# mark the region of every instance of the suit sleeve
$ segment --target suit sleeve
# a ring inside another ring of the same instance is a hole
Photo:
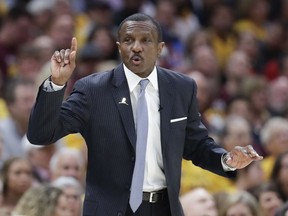
[[[82,132],[84,126],[86,125],[89,113],[88,108],[89,110],[86,87],[85,83],[82,81],[77,81],[73,90],[73,91],[66,101],[63,102],[64,92],[65,94],[65,87],[61,90],[52,92],[48,92],[43,90],[43,83],[39,88],[37,97],[36,102],[31,112],[28,128],[27,135],[28,140],[32,143],[38,145],[45,145],[53,143],[59,139],[71,133]]]
[[[222,165],[221,160],[222,155],[227,151],[217,144],[215,142],[211,137],[209,137],[207,128],[203,124],[201,121],[201,116],[198,110],[198,106],[196,97],[197,89],[196,83],[194,81],[193,88],[193,92],[191,100],[189,107],[188,118],[186,130],[186,134],[183,158],[187,160],[191,160],[196,166],[200,166],[202,168],[210,171],[219,175],[225,176],[229,176],[229,172],[225,172]]]

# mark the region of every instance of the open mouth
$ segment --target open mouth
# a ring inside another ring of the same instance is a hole
[[[132,57],[132,61],[135,65],[139,65],[143,60],[141,56],[136,55]]]

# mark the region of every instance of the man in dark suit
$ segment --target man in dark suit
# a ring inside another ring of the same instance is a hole
[[[203,168],[223,176],[232,176],[236,173],[231,170],[244,167],[254,160],[259,160],[263,158],[257,154],[251,146],[242,148],[238,147],[228,153],[213,141],[208,135],[207,130],[203,125],[197,108],[196,91],[196,85],[194,81],[181,74],[156,66],[156,61],[164,46],[159,25],[155,20],[145,14],[135,14],[125,19],[120,25],[118,32],[118,49],[123,62],[113,70],[101,73],[96,73],[77,81],[71,94],[66,100],[62,102],[66,84],[74,70],[77,47],[76,37],[72,39],[71,49],[56,51],[51,59],[51,77],[40,86],[37,100],[31,115],[27,137],[31,143],[43,145],[49,144],[70,133],[80,132],[86,141],[88,149],[88,161],[86,181],[86,188],[83,215],[88,216],[113,216],[130,215],[147,216],[151,215],[162,216],[182,216],[183,212],[178,198],[180,185],[181,169],[181,160],[184,158]],[[139,127],[148,124],[147,134],[143,139],[147,140],[146,155],[144,175],[141,185],[141,197],[140,206],[133,204],[132,195],[132,186],[134,167],[142,152],[137,150],[139,138],[136,124],[140,117],[136,117],[140,89],[138,82],[144,79],[149,79],[145,95],[148,113],[148,123],[141,123]]]

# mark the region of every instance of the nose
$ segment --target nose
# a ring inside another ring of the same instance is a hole
[[[134,52],[138,52],[137,53],[142,51],[142,47],[140,42],[139,41],[135,41],[133,45],[132,49]]]
[[[28,184],[31,182],[31,176],[28,174],[24,173],[19,176],[19,181],[23,183]]]

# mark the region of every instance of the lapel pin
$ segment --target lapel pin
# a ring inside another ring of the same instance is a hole
[[[124,96],[121,101],[120,100],[119,104],[123,104],[128,105],[127,101],[126,103],[126,98]]]

